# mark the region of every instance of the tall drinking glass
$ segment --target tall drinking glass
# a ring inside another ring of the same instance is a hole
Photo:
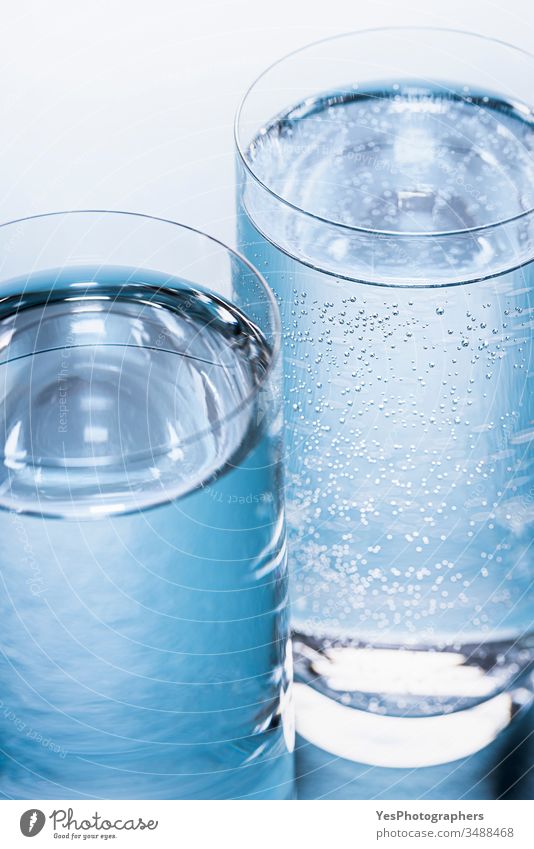
[[[237,118],[240,249],[268,280],[280,303],[284,333],[287,440],[287,502],[297,671],[297,728],[311,742],[346,759],[388,767],[429,766],[465,757],[487,745],[531,697],[534,494],[534,58],[507,44],[456,31],[402,28],[354,33],[312,44],[266,69],[246,94]]]
[[[276,304],[261,277],[241,257],[199,232],[159,219],[118,213],[76,212],[36,217],[0,227],[0,535],[3,541],[0,556],[0,794],[5,798],[286,798],[292,796],[290,686],[284,523],[280,480],[279,325]]]

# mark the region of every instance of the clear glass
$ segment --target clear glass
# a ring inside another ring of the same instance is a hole
[[[267,69],[247,92],[236,120],[240,251],[267,277],[283,312],[287,433],[287,505],[296,659],[297,729],[311,742],[345,759],[387,767],[423,767],[467,757],[492,741],[520,707],[532,702],[533,456],[534,163],[533,57],[509,45],[458,31],[399,27],[346,34],[299,50]]]
[[[290,798],[293,784],[285,534],[280,466],[279,316],[270,289],[246,261],[209,236],[171,222],[133,214],[94,211],[57,213],[0,226],[0,435],[1,632],[0,641],[0,794],[5,798]]]

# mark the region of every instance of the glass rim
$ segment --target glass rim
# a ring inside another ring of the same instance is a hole
[[[265,68],[248,87],[242,97],[235,115],[233,131],[235,146],[241,163],[255,183],[277,201],[297,213],[313,220],[348,232],[364,234],[371,236],[401,238],[438,238],[463,236],[488,231],[523,220],[534,214],[534,206],[517,214],[481,225],[451,230],[414,231],[373,228],[351,225],[321,216],[293,203],[281,195],[260,179],[247,158],[246,152],[249,148],[242,142],[240,128],[243,112],[250,95],[252,95],[258,83],[268,74],[287,60],[318,46],[341,39],[376,33],[417,32],[445,33],[470,37],[489,44],[499,45],[522,55],[534,63],[534,54],[505,40],[471,31],[448,27],[396,25],[398,26],[374,27],[339,33],[310,42],[285,54]]]
[[[278,305],[274,294],[261,274],[244,256],[218,239],[197,228],[162,217],[130,211],[91,208],[61,210],[27,216],[0,223],[0,233],[10,226],[23,224],[27,222],[42,222],[48,219],[73,216],[113,216],[171,225],[196,237],[200,237],[222,250],[253,275],[258,282],[268,305],[269,316],[272,321],[272,343],[270,342],[271,355],[263,373],[259,378],[250,392],[228,413],[216,422],[221,425],[237,416],[251,404],[271,377],[277,366],[281,356],[281,318]],[[121,461],[138,460],[142,461],[149,457],[155,459],[166,456],[170,447],[164,444],[136,452],[129,452],[120,455]],[[99,462],[91,462],[88,467],[106,469],[116,468],[115,461],[120,457],[113,455],[113,457],[99,458]],[[79,469],[79,465],[64,466],[51,463],[46,457],[34,464],[34,468],[49,469],[66,468]],[[194,432],[184,439],[182,445],[192,444],[206,437],[210,429],[202,429]],[[216,290],[206,286],[207,290],[217,294]],[[246,309],[238,308],[247,316]],[[0,298],[2,293],[2,284],[0,280]],[[228,298],[229,303],[233,304],[232,300]]]
[[[255,391],[261,387],[277,363],[281,352],[281,337],[282,333],[280,312],[275,296],[261,272],[238,251],[217,238],[195,227],[163,217],[132,211],[97,208],[84,208],[54,211],[21,217],[0,223],[0,231],[10,226],[32,221],[36,221],[48,219],[55,217],[77,215],[105,215],[138,219],[172,225],[177,228],[207,240],[227,253],[254,275],[267,298],[270,313],[273,318],[273,342],[271,346],[271,357],[264,374],[256,386]]]

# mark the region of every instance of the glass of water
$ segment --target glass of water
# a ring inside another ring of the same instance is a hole
[[[240,250],[263,272],[280,302],[284,332],[287,437],[287,504],[297,671],[297,729],[314,744],[349,760],[388,767],[428,766],[467,757],[493,740],[519,707],[531,701],[532,682],[534,479],[534,94],[534,58],[506,44],[455,31],[401,28],[348,34],[311,45],[286,57],[263,73],[246,94],[237,118]]]
[[[5,798],[287,798],[292,796],[290,684],[284,518],[280,478],[280,393],[277,386],[279,321],[276,305],[263,280],[244,259],[205,235],[174,223],[133,214],[76,212],[42,216],[1,226],[0,374],[1,398],[0,534],[2,539],[0,598],[0,794]]]

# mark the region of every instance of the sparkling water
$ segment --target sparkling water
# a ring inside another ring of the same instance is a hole
[[[413,766],[455,759],[478,749],[508,722],[515,705],[529,698],[525,685],[531,659],[534,496],[534,406],[532,326],[534,311],[534,265],[519,266],[511,240],[492,231],[454,234],[516,216],[534,206],[534,119],[528,108],[487,93],[455,92],[403,81],[359,91],[325,94],[294,106],[261,130],[248,149],[249,166],[261,182],[282,199],[276,217],[251,178],[241,193],[240,247],[274,288],[281,306],[285,336],[285,384],[287,428],[287,499],[294,626],[300,679],[314,686],[302,695],[301,726],[311,740],[345,757],[388,766]],[[442,717],[470,707],[484,711],[491,701],[492,714],[473,714],[469,725],[438,729],[418,725],[380,726],[385,717]],[[390,253],[386,236],[364,236],[367,228],[395,233],[451,233],[444,249],[442,239],[405,239],[402,252]],[[509,273],[497,275],[505,252]],[[527,237],[518,225],[518,242]]]
[[[78,268],[35,276],[5,285],[0,310],[0,412],[3,461],[0,470],[0,533],[2,538],[0,597],[1,638],[0,677],[0,792],[6,798],[286,798],[292,795],[291,730],[288,708],[289,664],[284,530],[280,496],[280,425],[269,369],[272,351],[259,330],[244,314],[219,297],[163,275],[122,268]]]

